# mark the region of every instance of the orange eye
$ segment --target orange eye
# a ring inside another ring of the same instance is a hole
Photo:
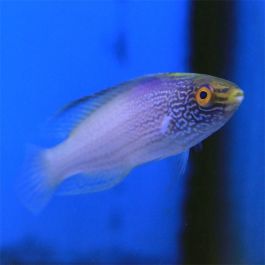
[[[195,98],[198,104],[203,107],[209,105],[209,102],[210,104],[213,98],[213,93],[208,87],[204,86],[200,88],[199,88],[195,95]]]

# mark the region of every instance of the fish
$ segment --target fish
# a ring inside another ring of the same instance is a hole
[[[52,129],[52,134],[61,136],[59,142],[53,146],[47,147],[34,147],[28,163],[28,170],[24,171],[21,184],[21,198],[25,205],[34,212],[41,211],[54,195],[73,195],[101,191],[112,188],[119,183],[136,167],[149,162],[173,156],[177,157],[177,174],[183,174],[188,162],[189,150],[218,130],[231,118],[240,105],[244,97],[243,91],[235,84],[226,80],[205,74],[187,73],[158,73],[144,76],[128,81],[74,101],[64,107],[52,118],[47,127]]]

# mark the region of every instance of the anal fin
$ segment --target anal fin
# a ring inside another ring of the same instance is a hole
[[[82,173],[74,175],[66,179],[58,188],[55,195],[76,195],[81,194],[101,191],[109,189],[121,182],[128,174],[130,171],[130,169],[115,169],[115,170],[93,173],[95,174],[87,173]]]

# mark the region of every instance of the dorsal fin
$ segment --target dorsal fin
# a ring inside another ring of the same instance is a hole
[[[88,117],[95,111],[109,101],[121,93],[125,92],[129,86],[127,83],[125,83],[118,86],[114,87],[103,90],[92,95],[88,96],[75,100],[64,107],[59,111],[51,118],[48,121],[45,125],[42,131],[41,136],[42,140],[45,140],[46,144],[51,145],[57,144],[66,139],[71,133],[82,121]]]
[[[67,114],[68,112],[76,110],[76,108],[82,108],[87,111],[86,112],[91,114],[91,112],[92,112],[110,99],[117,95],[117,89],[120,93],[120,89],[119,91],[117,87],[107,89],[103,90],[91,95],[83,97],[79,99],[75,100],[68,104],[63,107],[59,112],[55,114],[54,119],[59,118],[63,115]]]
[[[148,75],[132,80],[120,84],[120,85],[105,89],[89,96],[84,97],[76,100],[70,103],[64,107],[53,116],[45,125],[40,137],[42,142],[45,141],[44,145],[52,146],[61,142],[66,139],[77,126],[85,119],[91,115],[95,111],[106,103],[122,93],[126,92],[134,87],[139,83],[143,84],[155,78],[159,78],[159,76],[153,75]]]

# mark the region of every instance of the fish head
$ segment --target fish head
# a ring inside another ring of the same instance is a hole
[[[217,118],[225,121],[233,115],[233,114],[238,108],[244,98],[244,92],[235,84],[229,81],[222,79],[210,76],[203,76],[194,79],[193,84],[191,88],[193,91],[195,101],[200,114],[203,115],[202,116],[209,112],[209,118]]]
[[[243,91],[235,84],[229,81],[222,79],[206,75],[195,74],[186,78],[190,81],[185,83],[185,85],[179,86],[177,80],[169,105],[171,116],[175,120],[174,132],[179,135],[181,135],[188,148],[197,144],[216,131],[224,125],[232,116],[238,108],[242,101],[243,101],[244,95]]]

